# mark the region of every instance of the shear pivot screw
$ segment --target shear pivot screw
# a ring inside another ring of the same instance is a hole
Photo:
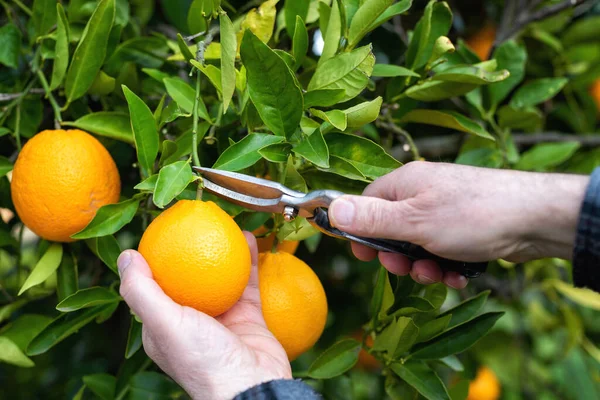
[[[298,214],[298,209],[295,208],[291,206],[285,206],[283,212],[284,221],[289,222],[294,220]]]

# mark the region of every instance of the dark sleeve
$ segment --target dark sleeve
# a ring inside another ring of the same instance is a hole
[[[590,178],[581,210],[577,229],[577,233],[573,255],[573,277],[574,285],[578,287],[586,287],[600,293],[600,168],[596,168]]]
[[[300,380],[285,380],[284,379],[266,382],[253,387],[237,395],[233,400],[317,400],[322,400],[321,396],[309,386]]]

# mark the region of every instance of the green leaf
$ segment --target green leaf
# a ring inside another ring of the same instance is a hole
[[[286,29],[290,38],[294,38],[296,34],[296,28],[298,28],[298,17],[302,22],[302,26],[305,27],[304,22],[308,14],[309,6],[311,2],[308,0],[286,0],[284,6],[285,23]]]
[[[304,94],[304,108],[307,109],[315,107],[327,107],[332,106],[342,101],[345,97],[345,89],[321,89],[317,90],[309,91]]]
[[[325,168],[329,168],[329,151],[326,143],[320,130],[317,130],[306,138],[299,144],[293,148],[293,152],[303,157],[307,160],[320,167]]]
[[[32,356],[44,353],[60,342],[86,325],[94,320],[98,316],[114,305],[111,304],[100,306],[86,309],[71,313],[64,313],[54,320],[32,340],[27,349],[27,355]]]
[[[219,15],[220,29],[221,57],[221,81],[223,108],[223,112],[225,115],[235,91],[236,73],[235,66],[235,62],[237,47],[237,41],[234,28],[232,22],[226,14]]]
[[[104,373],[96,373],[98,374],[87,375],[82,378],[85,385],[98,397],[103,400],[113,400],[115,392],[116,384],[116,379],[114,376]]]
[[[372,77],[393,77],[404,76],[420,78],[420,75],[416,73],[409,69],[399,66],[395,65],[383,64],[375,64],[373,70]]]
[[[453,111],[447,111],[427,110],[421,109],[419,110],[413,110],[404,115],[401,121],[406,122],[426,124],[444,127],[472,134],[490,140],[494,140],[496,139],[479,124],[463,115]]]
[[[183,37],[179,32],[177,35],[177,44],[180,51],[184,59],[184,60],[189,62],[190,60],[195,59],[195,57],[186,43]]]
[[[367,0],[362,3],[352,19],[349,29],[348,36],[349,47],[351,48],[355,47],[366,34],[372,30],[371,26],[374,24],[378,17],[380,17],[394,2],[394,0]]]
[[[293,221],[289,222],[285,222],[279,229],[277,233],[277,239],[281,242],[285,240],[292,241],[299,241],[304,240],[320,232],[308,222],[306,218],[296,217]]]
[[[57,310],[63,312],[71,312],[86,308],[117,302],[121,300],[120,296],[108,288],[96,286],[98,287],[93,287],[79,290],[59,303],[56,307]]]
[[[0,28],[0,42],[3,44],[0,47],[0,63],[10,68],[17,68],[21,49],[21,32],[16,26],[11,23],[9,23]]]
[[[382,308],[384,293],[386,286],[390,286],[387,270],[382,266],[378,269],[377,278],[373,291],[373,294],[370,302],[371,322],[372,327],[375,328],[380,311],[386,312]]]
[[[287,162],[289,156],[292,149],[292,145],[288,143],[277,143],[270,145],[266,146],[258,150],[259,154],[268,161],[272,162],[281,163]]]
[[[277,135],[290,137],[296,130],[302,117],[303,103],[302,93],[294,76],[283,60],[265,44],[255,36],[249,29],[244,35],[241,46],[241,57],[247,72],[247,84],[250,97],[265,125]]]
[[[480,310],[486,302],[491,291],[486,290],[464,301],[452,308],[440,314],[437,318],[439,319],[446,316],[451,315],[452,317],[448,325],[448,329],[465,322],[471,320]]]
[[[11,317],[12,314],[17,311],[24,306],[31,300],[29,299],[24,299],[22,298],[6,305],[0,307],[0,322],[2,322],[6,320]]]
[[[100,70],[98,73],[93,83],[88,90],[88,94],[99,96],[106,96],[113,92],[116,84],[116,79],[112,77],[107,75],[104,71]]]
[[[105,58],[109,34],[115,17],[115,0],[101,0],[95,10],[85,28],[80,41],[74,53],[72,61],[67,73],[65,84],[65,92],[67,99],[67,104],[83,96],[92,85],[103,63]]]
[[[390,400],[396,400],[417,399],[419,396],[418,392],[414,388],[404,381],[398,378],[394,374],[389,374],[385,380],[385,390],[387,395],[389,396]]]
[[[179,106],[182,110],[189,114],[192,114],[194,106],[195,90],[188,84],[180,78],[169,77],[163,80],[166,89],[169,95]],[[201,96],[200,95],[198,105],[198,116],[211,123],[211,119]]]
[[[120,246],[116,240],[113,235],[109,235],[96,238],[94,242],[96,247],[98,256],[114,273],[118,275],[117,264],[117,259],[121,252]]]
[[[129,117],[126,113],[109,111],[102,111],[88,114],[72,122],[63,122],[62,125],[66,126],[70,126],[102,136],[122,141],[133,144],[134,140]]]
[[[32,12],[31,21],[37,38],[38,37],[46,35],[57,22],[57,17],[56,0],[34,0],[32,8]]]
[[[323,48],[318,63],[320,65],[335,56],[339,48],[342,32],[341,33],[342,25],[342,20],[338,1],[334,1],[330,9],[327,6],[328,12],[325,12],[325,5],[320,6],[320,12],[323,11],[323,14],[328,14],[326,26],[322,27],[322,33],[324,41]],[[320,18],[325,18],[322,14]]]
[[[577,288],[557,279],[553,279],[545,282],[548,286],[552,286],[559,292],[570,300],[582,306],[597,310],[600,310],[600,294],[586,288]]]
[[[342,131],[346,130],[347,126],[347,116],[343,111],[339,110],[331,110],[326,112],[316,109],[310,109],[311,114],[325,121],[333,126],[337,129]]]
[[[76,260],[72,252],[66,251],[63,255],[61,262],[57,270],[57,296],[59,301],[63,300],[74,293],[78,290],[78,270]]]
[[[419,333],[419,329],[415,324],[411,318],[405,317],[399,317],[386,327],[376,338],[373,346],[373,350],[380,351],[386,351],[390,358],[396,359],[409,350],[415,342]]]
[[[149,191],[153,192],[155,188],[157,180],[158,180],[158,174],[155,174],[147,178],[135,186],[134,189],[142,191]]]
[[[351,369],[356,363],[358,359],[358,355],[361,348],[361,343],[353,339],[347,339],[336,343],[323,352],[312,364],[308,371],[308,376],[315,379],[329,379],[342,374]]]
[[[309,39],[308,34],[303,18],[299,16],[296,16],[295,27],[293,36],[292,49],[292,54],[295,60],[294,71],[298,69],[302,64],[307,54],[309,43]],[[302,3],[304,2],[308,4],[308,1],[296,1],[294,0],[293,3]]]
[[[154,192],[153,201],[156,206],[162,209],[167,205],[186,188],[188,184],[194,180],[194,175],[192,172],[189,161],[178,161],[161,168],[159,173]]]
[[[434,370],[433,370],[423,362],[410,361],[403,364],[399,363],[392,363],[391,366],[392,371],[411,386],[415,388],[424,398],[431,400],[450,400],[450,397],[445,386]]]
[[[31,340],[41,332],[52,320],[51,318],[43,315],[33,314],[23,314],[14,320],[2,330],[2,335],[10,340],[17,345],[20,350],[24,352]]]
[[[480,339],[487,334],[496,322],[505,312],[489,312],[481,315],[469,321],[455,327],[435,337],[429,341],[419,344],[413,348],[413,351],[410,356],[414,359],[438,359],[464,351],[473,345]]]
[[[459,358],[453,355],[442,358],[439,361],[447,366],[453,370],[453,371],[460,372],[464,371],[464,367],[462,363]]]
[[[253,133],[248,135],[238,142],[228,148],[222,153],[213,166],[213,168],[231,171],[237,171],[246,168],[255,164],[261,157],[259,150],[269,145],[282,142],[284,138],[280,136],[258,133]]]
[[[1,156],[0,157],[0,178],[4,176],[13,169],[13,165],[8,158]]]
[[[458,164],[492,168],[499,168],[503,163],[503,155],[498,149],[486,148],[479,148],[474,150],[470,150],[460,154],[454,162]]]
[[[419,334],[415,342],[415,343],[419,343],[427,341],[431,339],[441,333],[448,328],[452,315],[448,314],[427,322],[419,327]]]
[[[71,236],[74,239],[86,239],[103,236],[110,235],[118,231],[132,220],[136,213],[139,206],[139,199],[134,198],[120,202],[120,203],[104,205],[97,211],[95,216],[85,228]]]
[[[347,128],[359,128],[367,124],[376,120],[379,115],[381,107],[383,101],[382,97],[377,97],[376,99],[358,104],[343,111],[347,118]]]
[[[142,324],[136,321],[137,320],[132,316],[130,328],[128,333],[128,337],[125,354],[125,358],[128,359],[132,357],[142,346]]]
[[[410,98],[426,102],[438,101],[457,96],[461,96],[473,90],[479,86],[478,84],[457,82],[426,80],[407,89],[404,94]]]
[[[159,166],[167,165],[176,160],[176,159],[171,160],[171,162],[168,162],[173,156],[177,154],[178,150],[178,146],[176,142],[169,140],[165,140],[162,142],[162,146],[161,155],[159,161]]]
[[[290,70],[293,71],[295,66],[296,62],[294,58],[291,54],[286,51],[280,49],[276,49],[272,51],[274,51],[276,55],[278,55],[285,63]]]
[[[423,15],[416,26],[406,54],[406,64],[411,70],[415,70],[424,66],[430,58],[432,53],[435,42],[440,36],[447,36],[452,23],[452,13],[447,3],[431,0],[426,7]]]
[[[410,9],[412,5],[412,0],[401,0],[389,7],[370,25],[369,31],[372,31],[395,16],[403,13]]]
[[[301,176],[294,166],[293,157],[290,155],[287,162],[285,172],[284,185],[292,189],[305,193],[307,192],[307,185],[302,175]]]
[[[375,62],[375,60],[370,45],[355,49],[351,52],[342,53],[319,64],[308,85],[308,91],[312,91],[322,89],[342,89],[346,92],[341,101],[347,101],[359,95],[368,84]]]
[[[516,86],[523,80],[527,58],[527,53],[524,44],[518,44],[512,39],[501,44],[494,52],[493,57],[497,62],[497,68],[501,69],[505,69],[510,72],[510,76],[502,82],[495,83],[489,86],[488,90],[491,104],[494,108],[503,101]]]
[[[571,158],[576,151],[580,148],[581,144],[576,141],[569,141],[571,142],[553,143],[544,143],[536,145],[522,154],[521,158],[515,166],[516,169],[542,171],[561,164]]]
[[[388,173],[398,168],[401,164],[396,160],[385,152],[383,148],[368,139],[353,135],[333,132],[327,134],[325,138],[328,146],[330,155],[339,157],[350,163],[359,170],[362,174],[368,178],[375,179]]]
[[[432,79],[435,81],[455,82],[471,84],[484,85],[503,81],[511,75],[507,70],[487,70],[491,69],[489,65],[485,67],[484,63],[473,65],[460,65],[449,68],[435,75]],[[485,63],[493,63],[490,65],[496,65],[495,61],[492,60]]]
[[[335,174],[339,175],[352,180],[368,181],[364,175],[352,164],[344,159],[339,157],[330,155],[329,160],[329,168],[322,168],[318,167],[318,169]]]
[[[159,70],[150,68],[142,68],[141,70],[149,76],[155,80],[162,83],[164,79],[169,77],[170,75]]]
[[[152,113],[148,106],[134,93],[126,86],[122,84],[122,89],[125,95],[127,101],[130,114],[131,127],[133,132],[136,149],[139,163],[148,176],[152,174],[154,165],[159,149],[159,139],[156,122]]]
[[[559,93],[568,82],[568,78],[542,78],[540,79],[532,80],[519,88],[513,96],[511,100],[510,105],[516,108],[522,108],[536,105],[552,98]]]
[[[588,17],[579,19],[568,28],[563,34],[561,39],[563,44],[568,47],[586,42],[596,42],[596,41],[600,34],[600,16],[590,14]]]
[[[4,362],[10,364],[20,367],[29,368],[35,366],[34,362],[23,353],[23,352],[13,341],[6,337],[0,335],[0,362]]]
[[[181,397],[182,389],[166,375],[157,372],[149,371],[143,371],[134,375],[129,382],[129,399],[134,400],[142,400],[155,398],[159,396],[160,399],[169,399]]]
[[[500,108],[497,113],[498,119],[498,123],[501,128],[520,129],[526,132],[533,132],[539,129],[543,126],[544,116],[542,112],[535,107],[531,107],[519,109],[516,109],[508,105],[507,105]]]
[[[206,6],[207,0],[192,0],[189,8],[187,14],[187,25],[189,32],[193,34],[203,32],[207,30],[207,23],[206,19],[209,17]]]
[[[32,287],[41,284],[53,274],[60,264],[62,258],[63,252],[62,244],[58,243],[54,243],[47,250],[37,263],[18,293],[19,296]]]

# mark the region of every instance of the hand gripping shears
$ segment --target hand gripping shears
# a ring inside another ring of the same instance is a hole
[[[193,167],[202,177],[204,189],[209,192],[232,203],[242,206],[250,210],[283,214],[285,221],[291,221],[298,216],[303,217],[316,228],[327,235],[352,241],[362,244],[379,251],[403,254],[412,260],[428,259],[436,261],[443,271],[455,271],[469,278],[475,278],[485,271],[488,263],[471,263],[447,259],[438,256],[429,252],[422,247],[408,242],[384,239],[368,238],[353,235],[333,227],[330,222],[327,210],[332,201],[345,193],[333,190],[317,190],[306,193],[293,190],[279,183],[239,173],[200,167]]]

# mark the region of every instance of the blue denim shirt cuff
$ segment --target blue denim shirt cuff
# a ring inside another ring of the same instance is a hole
[[[275,380],[263,383],[253,387],[237,395],[233,400],[322,400],[322,397],[308,385],[300,380],[283,379],[279,380]]]
[[[575,244],[573,254],[573,282],[576,287],[587,287],[600,293],[600,168],[596,168],[591,175],[580,213]]]

